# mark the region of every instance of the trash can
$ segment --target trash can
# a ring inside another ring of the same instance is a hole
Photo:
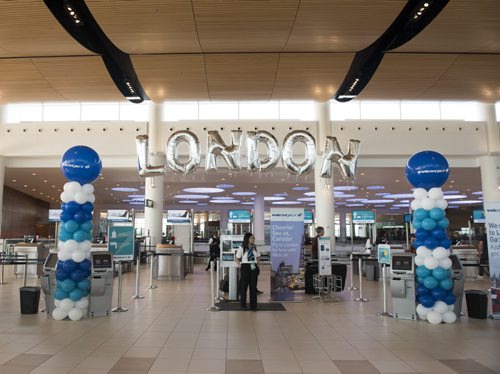
[[[38,313],[38,310],[40,298],[40,287],[20,287],[20,300],[21,314],[34,314]]]
[[[467,310],[469,318],[483,319],[487,319],[488,296],[488,292],[481,290],[466,290],[465,293],[466,298]]]

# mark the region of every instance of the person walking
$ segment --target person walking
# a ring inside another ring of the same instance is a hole
[[[479,244],[479,258],[480,256],[479,273],[477,279],[482,279],[485,274],[485,271],[489,266],[488,241],[486,232],[484,232],[481,237]]]
[[[258,265],[258,260],[261,254],[254,244],[255,240],[253,233],[245,233],[242,244],[237,251],[236,256],[236,261],[241,269],[240,292],[240,301],[241,309],[246,310],[247,308],[247,289],[250,288],[250,307],[252,311],[257,311],[257,288],[258,276],[260,272]]]
[[[209,248],[209,254],[210,256],[209,261],[205,270],[208,271],[210,268],[212,260],[215,263],[214,270],[216,270],[216,260],[221,257],[220,256],[220,240],[218,231],[215,231],[212,235],[208,242]]]
[[[322,226],[318,226],[316,229],[316,236],[314,239],[313,238],[311,251],[312,255],[312,259],[314,260],[318,260],[318,239],[323,236],[325,235],[324,229]]]

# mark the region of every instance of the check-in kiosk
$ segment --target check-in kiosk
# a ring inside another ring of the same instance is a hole
[[[452,267],[453,293],[454,297],[455,295],[456,300],[454,308],[454,313],[458,318],[461,314],[462,308],[462,304],[464,292],[464,285],[465,279],[462,265],[460,260],[458,256],[453,254],[449,257],[452,262]]]
[[[46,312],[50,315],[55,308],[54,301],[54,294],[56,290],[56,281],[55,274],[58,260],[57,253],[49,253],[44,263],[43,268],[43,274],[40,280],[42,289],[45,296]]]
[[[393,308],[393,314],[395,318],[406,319],[416,319],[415,282],[415,271],[414,256],[411,254],[393,254],[391,260],[390,282]]]
[[[92,266],[90,278],[90,282],[89,317],[111,315],[112,304],[113,282],[113,256],[110,252],[104,251],[99,252],[91,252],[91,257],[90,259]]]
[[[220,240],[221,250],[221,257],[220,266],[222,270],[221,273],[222,280],[227,274],[229,282],[229,291],[227,297],[228,300],[237,300],[238,294],[238,267],[236,263],[236,252],[243,242],[243,235],[222,235]]]

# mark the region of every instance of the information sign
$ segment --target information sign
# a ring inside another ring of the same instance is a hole
[[[134,229],[133,225],[114,225],[112,226],[108,226],[108,251],[113,254],[114,261],[129,261],[134,259]]]
[[[249,210],[229,210],[228,213],[228,222],[233,223],[250,223],[251,221],[251,211]]]
[[[378,260],[379,264],[385,264],[390,265],[391,261],[391,249],[390,245],[386,244],[379,244],[377,248],[378,250]]]
[[[356,210],[352,211],[352,222],[355,223],[375,223],[375,214],[373,211],[369,210]]]
[[[321,275],[332,275],[331,256],[331,244],[330,237],[318,237],[318,244],[319,274]]]

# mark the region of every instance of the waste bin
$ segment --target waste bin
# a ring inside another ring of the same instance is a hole
[[[40,287],[20,287],[20,300],[21,314],[34,314],[38,313],[38,310],[40,298]]]
[[[374,261],[366,261],[365,264],[365,268],[366,280],[369,281],[374,281],[378,280],[379,276],[378,275],[378,263]]]
[[[467,308],[469,318],[483,319],[487,319],[488,296],[488,292],[481,290],[466,290],[465,292]]]

